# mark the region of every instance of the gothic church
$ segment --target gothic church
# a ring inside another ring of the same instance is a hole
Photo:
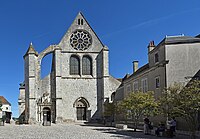
[[[25,122],[30,124],[41,123],[50,123],[65,122],[81,120],[91,121],[92,120],[98,120],[102,119],[104,110],[104,101],[111,101],[111,94],[116,91],[120,84],[118,80],[109,75],[109,50],[99,39],[82,14],[80,12],[58,45],[51,45],[39,54],[35,49],[31,43],[24,57],[25,78],[24,83],[20,84],[20,93],[18,101],[19,107],[20,115],[24,117]],[[42,79],[41,76],[41,61],[48,54],[53,54],[52,63],[51,73]]]

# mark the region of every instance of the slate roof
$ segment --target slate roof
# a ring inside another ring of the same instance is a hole
[[[148,63],[138,69],[137,71],[130,75],[128,74],[124,75],[126,76],[121,80],[124,81],[133,77],[134,76],[139,74],[143,72],[144,71],[149,69],[149,64]],[[120,85],[123,86],[123,84]],[[122,83],[123,83],[123,82],[122,81]]]
[[[129,76],[130,79],[131,77],[137,75],[142,72],[148,69],[149,69],[149,64],[148,63],[146,64],[138,69],[138,70]]]
[[[11,107],[11,104],[2,96],[0,96],[0,100],[2,104],[9,104]]]
[[[166,36],[160,43],[160,44],[164,43],[165,44],[176,44],[191,43],[195,43],[200,42],[200,38],[198,37],[199,35],[195,37],[185,36]]]
[[[200,34],[195,37],[200,38]]]

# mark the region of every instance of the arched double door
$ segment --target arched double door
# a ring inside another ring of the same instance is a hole
[[[88,111],[89,104],[87,100],[86,99],[81,97],[82,98],[77,99],[75,102],[76,112],[76,116],[77,120],[88,120],[90,118],[90,114],[88,113],[91,111]]]

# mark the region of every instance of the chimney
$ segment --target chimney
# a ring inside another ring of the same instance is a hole
[[[138,69],[138,63],[140,62],[136,61],[131,62],[133,63],[133,73],[137,71]]]
[[[148,53],[154,49],[155,47],[154,41],[150,41],[150,42],[148,46]]]

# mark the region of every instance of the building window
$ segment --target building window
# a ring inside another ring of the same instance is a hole
[[[78,25],[83,25],[83,19],[78,19]]]
[[[80,25],[80,19],[78,19],[78,25]]]
[[[133,90],[134,92],[138,91],[138,81],[137,81],[133,83]]]
[[[83,25],[83,19],[81,19],[81,25]]]
[[[147,78],[141,80],[142,92],[147,92],[148,90]]]
[[[156,77],[155,80],[155,84],[156,88],[159,88],[160,86],[160,77]]]
[[[6,110],[8,110],[8,107],[6,107]]]
[[[92,38],[90,34],[86,31],[84,30],[79,30],[81,29],[77,30],[76,30],[71,34],[70,39],[70,44],[72,47],[73,48],[76,50],[80,50],[83,51],[87,49],[91,46],[92,42]]]
[[[132,92],[131,91],[131,87],[132,86],[128,85],[126,91],[128,93]]]
[[[85,75],[92,75],[92,61],[90,57],[88,56],[84,56],[82,60],[82,74]]]
[[[80,75],[80,61],[78,57],[76,56],[71,56],[70,61],[70,74],[73,75]]]
[[[159,62],[159,56],[157,52],[155,55],[155,63]]]

